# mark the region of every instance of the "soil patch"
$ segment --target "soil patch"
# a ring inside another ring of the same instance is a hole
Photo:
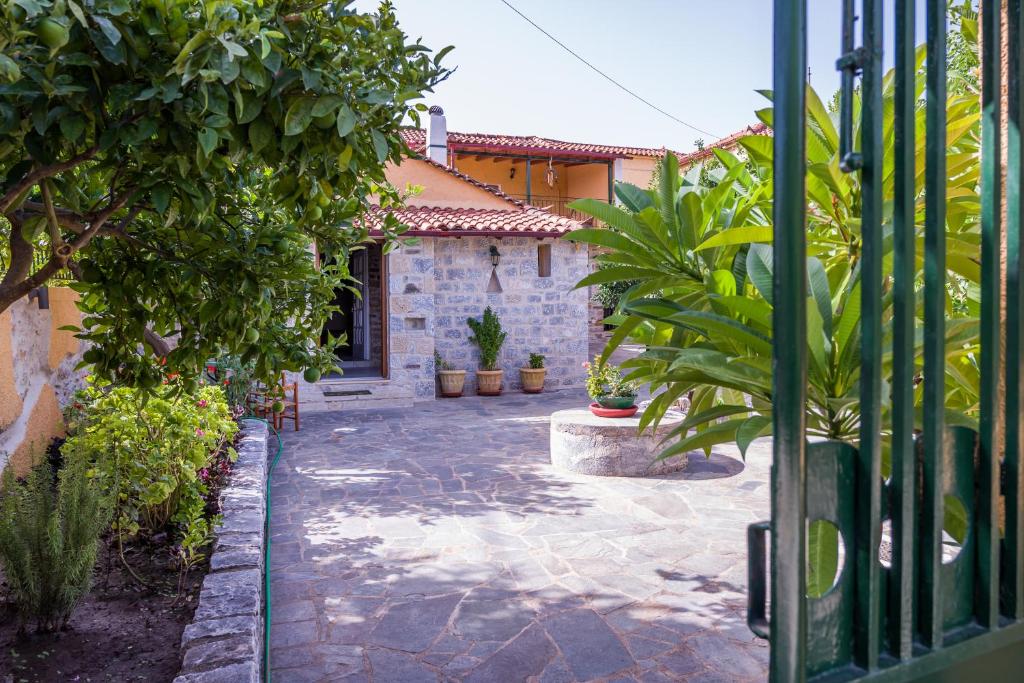
[[[145,681],[156,683],[171,681],[177,674],[181,665],[180,642],[182,631],[191,622],[206,567],[196,567],[189,573],[187,590],[180,598],[176,594],[178,574],[167,546],[140,544],[126,549],[126,558],[134,571],[149,584],[144,586],[126,572],[113,546],[101,552],[94,585],[73,614],[65,632],[18,635],[16,614],[12,603],[0,603],[0,677],[0,683],[68,681]],[[0,595],[7,595],[0,587]]]

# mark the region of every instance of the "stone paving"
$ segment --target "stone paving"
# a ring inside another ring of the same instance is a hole
[[[497,398],[469,397],[418,404],[416,408],[309,415],[299,433],[284,432],[285,450],[272,479],[272,671],[276,682],[320,681],[538,683],[585,681],[752,681],[765,679],[768,649],[745,626],[746,524],[768,517],[769,444],[754,443],[745,465],[734,449],[724,448],[707,459],[695,453],[685,471],[643,479],[592,477],[556,472],[548,462],[548,414],[587,401],[582,393],[560,392],[529,396],[513,393]]]

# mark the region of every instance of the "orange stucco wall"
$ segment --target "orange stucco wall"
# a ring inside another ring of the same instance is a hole
[[[26,419],[24,437],[11,454],[7,465],[12,468],[16,476],[24,476],[32,466],[41,461],[51,440],[64,434],[64,425],[62,413],[52,386],[46,384],[42,388]]]
[[[80,343],[72,331],[60,329],[61,327],[71,325],[79,326],[81,322],[81,314],[76,305],[79,298],[78,293],[68,288],[50,288],[49,293],[51,328],[49,351],[49,365],[52,370],[56,370],[62,361],[69,356],[73,355],[79,348]]]
[[[568,195],[575,198],[592,198],[607,201],[608,197],[608,166],[604,164],[589,164],[569,167],[568,172]]]
[[[11,316],[10,310],[0,313],[0,430],[4,430],[12,424],[20,414],[22,409],[22,400],[15,387]]]
[[[526,196],[526,160],[483,158],[477,160],[470,156],[458,156],[455,162],[456,169],[480,182],[497,186],[501,191],[519,198]],[[555,183],[550,187],[547,182],[547,161],[535,158],[531,163],[531,197],[553,197],[561,199],[575,196],[568,193],[568,177],[572,167],[568,167],[563,164],[553,164],[555,175]]]
[[[651,177],[658,162],[658,159],[651,157],[637,157],[622,160],[621,173],[618,180],[635,185],[643,189],[647,189],[650,184]]]
[[[37,302],[21,299],[0,315],[0,470],[10,465],[17,476],[22,476],[43,455],[50,441],[65,432],[60,401],[70,396],[81,379],[74,369],[80,357],[81,344],[71,331],[58,329],[63,326],[80,324],[81,316],[76,306],[78,294],[67,288],[49,287],[49,309],[39,309]]]
[[[510,203],[481,188],[475,186],[429,163],[414,159],[407,159],[400,165],[390,165],[386,170],[386,176],[389,182],[402,190],[407,184],[423,186],[422,192],[408,199],[407,204],[411,206],[428,206],[463,208],[485,208],[506,209],[510,208]]]

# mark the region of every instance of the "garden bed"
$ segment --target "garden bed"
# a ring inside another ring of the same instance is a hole
[[[124,546],[124,563],[119,556],[116,533],[107,533],[101,541],[92,587],[75,609],[65,630],[53,633],[18,633],[19,621],[4,578],[0,572],[0,683],[66,681],[143,681],[161,683],[173,680],[181,668],[181,643],[183,630],[192,622],[203,580],[211,568],[208,558],[194,565],[183,577],[178,567],[175,544],[166,532],[136,539]],[[220,513],[220,492],[232,467],[225,448],[203,473],[207,489],[205,515],[208,519]],[[60,465],[61,440],[54,443],[47,454],[52,467]]]
[[[117,555],[116,541],[112,537],[100,553],[94,586],[72,614],[67,631],[17,636],[18,621],[12,604],[0,602],[0,672],[11,674],[9,679],[0,674],[0,683],[26,681],[30,683],[57,681],[148,681],[152,683],[170,681],[177,675],[181,662],[180,646],[182,631],[192,620],[199,588],[208,567],[206,563],[190,571],[182,596],[177,596],[178,574],[168,547],[142,543],[126,548],[126,558],[133,570],[150,585],[144,587],[126,571]]]

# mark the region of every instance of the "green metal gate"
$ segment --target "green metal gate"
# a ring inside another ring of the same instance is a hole
[[[914,0],[895,1],[895,159],[882,159],[883,110],[882,91],[883,0],[863,0],[860,8],[861,46],[854,48],[854,0],[843,0],[842,52],[836,66],[843,72],[840,114],[840,169],[861,174],[862,202],[860,448],[837,442],[807,442],[805,435],[806,376],[806,75],[807,0],[774,0],[774,307],[773,332],[774,460],[772,476],[772,521],[750,526],[749,624],[754,632],[771,640],[771,681],[874,680],[1024,681],[1024,434],[1024,262],[1021,257],[1022,204],[1021,71],[1024,66],[1021,0],[983,1],[981,212],[981,411],[978,431],[945,424],[946,0],[926,1],[926,131],[915,131]],[[845,542],[846,552],[836,586],[821,597],[806,597],[808,525],[818,519],[834,523]],[[915,293],[915,138],[925,135],[924,291]],[[947,496],[957,496],[967,510],[968,530],[955,559],[943,561],[943,521]],[[914,317],[918,304],[924,310],[923,428],[915,432]],[[1007,140],[1000,140],[1000,9],[1008,12],[1009,100]],[[892,271],[883,272],[883,166],[893,164]],[[883,289],[893,296],[892,369],[883,395]],[[1003,191],[1006,204],[1006,324],[1000,319],[1000,250]],[[852,101],[855,74],[861,74],[861,136],[855,146]],[[883,521],[891,524],[891,557],[885,566],[879,558]],[[890,440],[891,477],[882,481],[882,433]],[[1001,187],[1000,148],[1008,148],[1005,187]],[[882,425],[882,400],[890,401],[891,420]],[[1001,365],[998,346],[1005,332],[1007,362]],[[770,572],[766,570],[766,536],[771,540]],[[999,396],[999,373],[1005,373],[1006,396]],[[1007,417],[1003,433],[996,428],[1000,409]]]

